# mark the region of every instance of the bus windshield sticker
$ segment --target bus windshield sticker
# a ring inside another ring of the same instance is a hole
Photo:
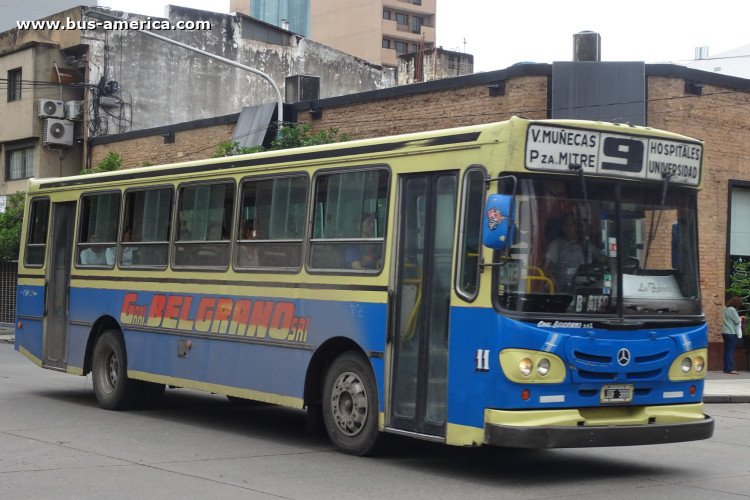
[[[528,129],[525,159],[526,169],[538,171],[570,172],[570,165],[580,165],[584,173],[606,176],[612,176],[653,181],[662,181],[664,173],[671,173],[670,182],[692,186],[699,186],[701,177],[701,163],[703,148],[701,144],[658,138],[531,124]]]

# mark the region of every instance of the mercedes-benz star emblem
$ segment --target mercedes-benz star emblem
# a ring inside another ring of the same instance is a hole
[[[623,366],[627,365],[630,361],[631,357],[631,355],[628,349],[623,348],[618,351],[617,358],[618,363],[622,366]]]

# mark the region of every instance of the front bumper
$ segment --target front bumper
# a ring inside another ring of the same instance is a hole
[[[671,443],[707,439],[713,435],[714,419],[702,413],[703,404],[694,404],[645,407],[587,408],[568,410],[520,411],[485,410],[485,444],[504,447],[544,449],[641,445]]]

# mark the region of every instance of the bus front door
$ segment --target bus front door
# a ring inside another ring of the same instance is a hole
[[[76,202],[65,202],[63,203],[53,203],[52,220],[51,246],[47,269],[46,295],[44,309],[45,328],[43,346],[43,365],[47,367],[63,369],[67,367],[67,334],[70,280],[73,248],[74,226],[76,207]]]
[[[402,176],[400,180],[400,213],[396,280],[391,322],[395,335],[393,341],[393,362],[389,427],[401,430],[445,437],[446,419],[448,351],[448,335],[458,179],[457,173],[450,171]]]

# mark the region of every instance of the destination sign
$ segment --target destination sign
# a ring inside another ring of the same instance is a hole
[[[700,144],[667,139],[611,133],[571,128],[531,124],[528,129],[525,156],[525,165],[528,170],[570,173],[570,165],[580,165],[584,173],[597,175],[622,177],[644,180],[661,181],[667,172],[671,174],[670,182],[692,186],[699,186],[701,178],[701,161],[704,147]]]

